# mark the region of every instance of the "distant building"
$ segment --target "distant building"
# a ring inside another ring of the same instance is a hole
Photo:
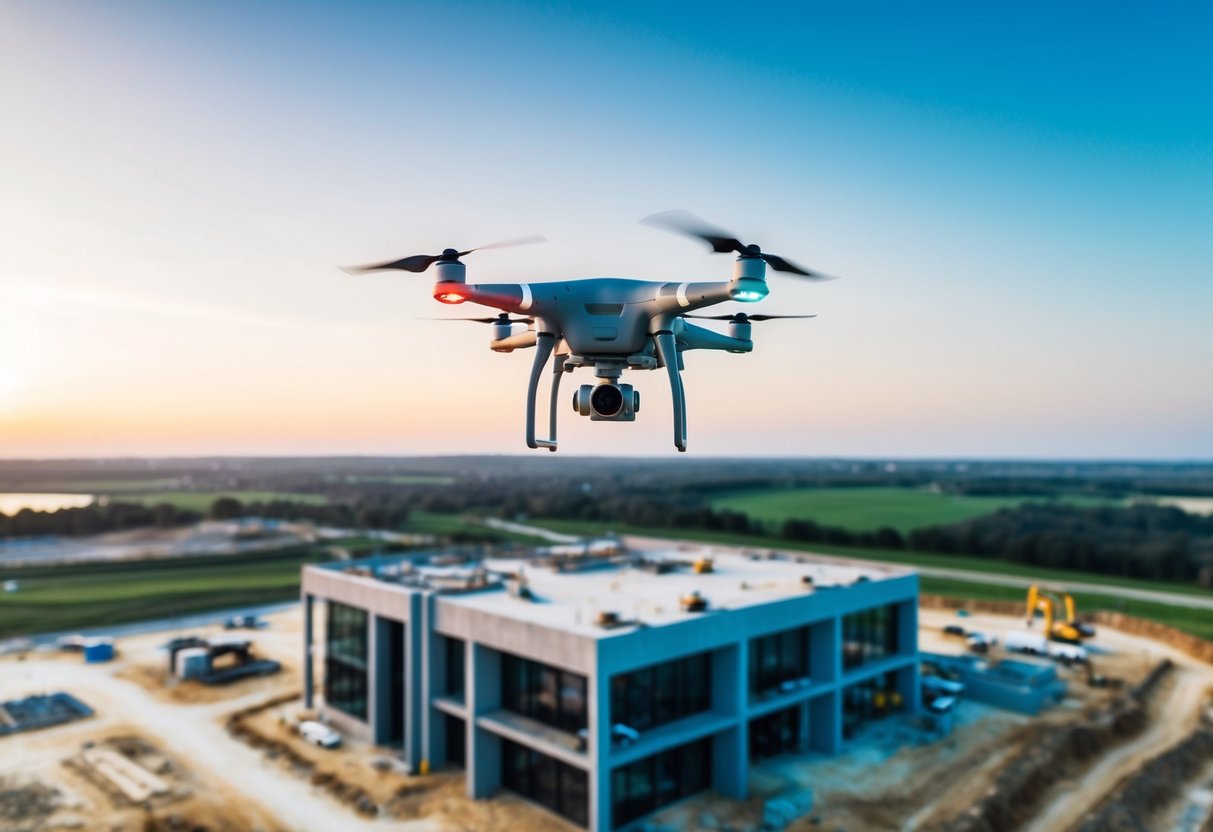
[[[414,768],[463,767],[470,796],[483,799],[507,789],[592,830],[622,829],[664,806],[708,787],[740,800],[747,797],[750,761],[793,751],[839,752],[846,738],[870,719],[919,709],[917,622],[918,579],[914,573],[804,555],[715,554],[710,562],[684,552],[632,553],[575,549],[563,554],[463,562],[451,553],[428,553],[304,567],[305,649],[312,654],[315,602],[327,601],[321,715],[349,734],[399,749]],[[305,662],[306,704],[313,706],[312,662]]]

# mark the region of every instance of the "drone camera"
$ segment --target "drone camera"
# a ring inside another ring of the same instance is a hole
[[[592,421],[634,421],[640,406],[639,392],[634,390],[631,385],[625,384],[618,385],[610,382],[604,382],[597,385],[582,385],[573,397],[573,409],[581,415],[589,415]]]

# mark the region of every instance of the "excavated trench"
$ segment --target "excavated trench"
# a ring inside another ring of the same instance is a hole
[[[1138,684],[1107,704],[1091,711],[1083,722],[1067,726],[1036,725],[1023,750],[1003,768],[986,794],[968,810],[939,826],[945,832],[1004,832],[1018,827],[1032,818],[1058,779],[1076,777],[1103,753],[1139,733],[1149,722],[1147,707],[1152,696],[1173,667],[1171,660],[1163,660]]]

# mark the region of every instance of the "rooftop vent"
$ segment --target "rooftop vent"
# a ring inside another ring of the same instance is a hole
[[[606,628],[611,628],[619,625],[620,621],[619,614],[614,611],[603,610],[598,612],[595,622],[599,627]]]
[[[680,602],[682,609],[687,612],[702,612],[706,610],[709,602],[696,590],[687,595],[681,597]]]
[[[694,566],[694,572],[697,574],[703,574],[712,573],[714,570],[712,558],[705,556],[695,561]]]

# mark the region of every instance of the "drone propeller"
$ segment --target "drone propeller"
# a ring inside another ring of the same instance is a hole
[[[814,314],[806,315],[792,315],[760,314],[748,315],[740,311],[739,313],[710,316],[688,314],[680,317],[710,320],[727,320],[735,323],[758,322],[779,319],[804,319],[818,317]]]
[[[512,318],[506,313],[502,313],[496,316],[486,317],[433,317],[421,318],[424,320],[447,321],[468,321],[488,324],[517,323],[534,324],[534,318]]]
[[[448,248],[438,255],[415,255],[394,261],[346,268],[345,271],[352,274],[386,270],[401,270],[416,273],[423,273],[433,264],[440,261],[455,262],[460,258],[475,251],[524,245],[545,242],[546,238],[538,234],[526,237],[496,242],[464,251]]]
[[[777,255],[762,252],[759,246],[754,244],[745,244],[728,232],[718,228],[682,209],[675,209],[651,215],[642,219],[642,223],[669,231],[694,237],[707,242],[715,253],[735,252],[742,255],[762,258],[773,270],[795,274],[815,280],[827,280],[835,278],[824,273],[799,266]]]

